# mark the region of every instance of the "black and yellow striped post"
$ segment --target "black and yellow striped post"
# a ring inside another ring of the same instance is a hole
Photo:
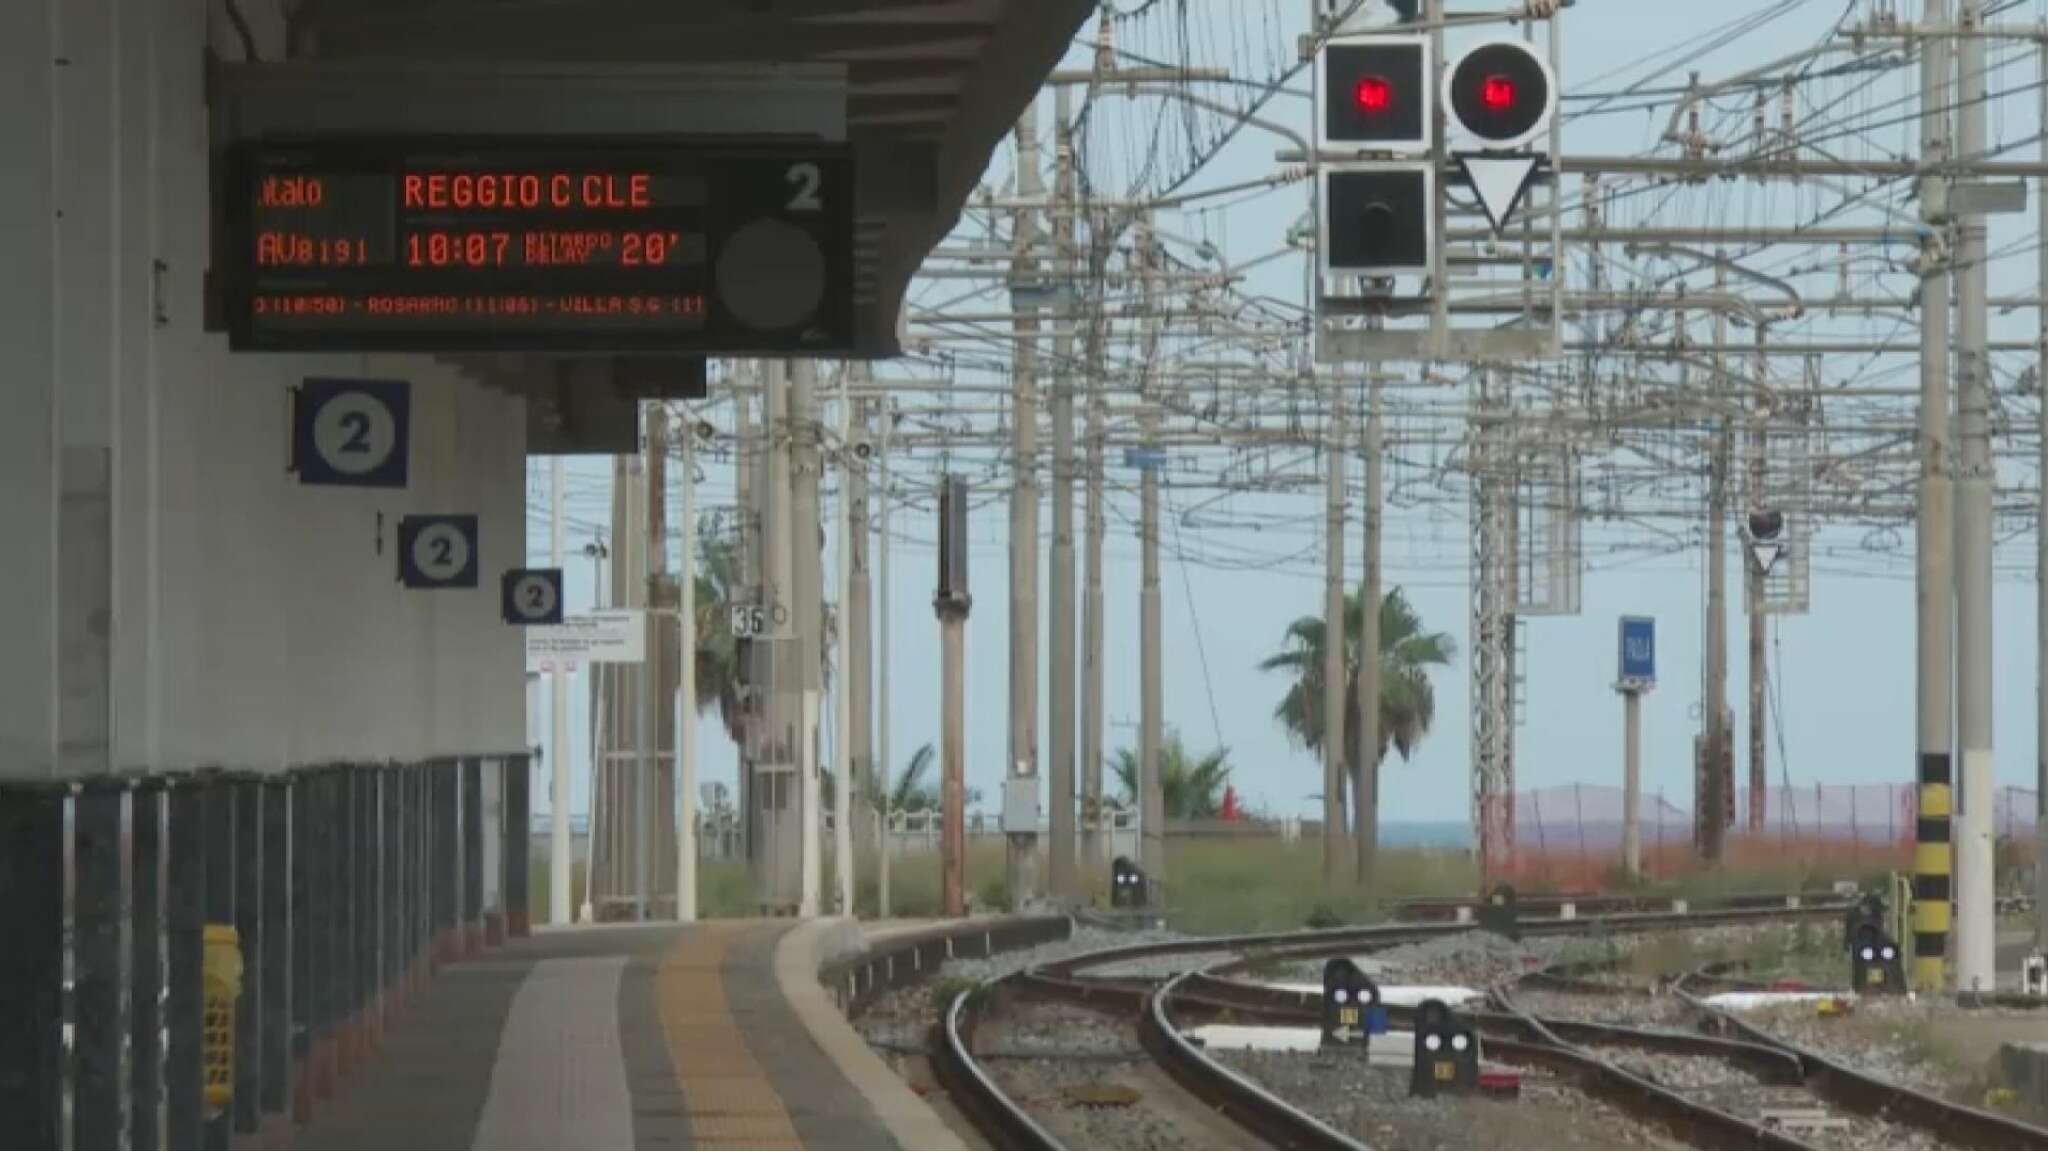
[[[1951,757],[1945,753],[1922,753],[1920,757],[1912,920],[1913,934],[1913,985],[1917,991],[1930,994],[1942,993],[1946,986],[1946,952],[1951,920],[1953,853],[1951,834],[1953,801]]]

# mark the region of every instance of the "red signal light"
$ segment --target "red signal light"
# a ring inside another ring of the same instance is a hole
[[[1392,83],[1383,77],[1369,76],[1359,80],[1354,93],[1354,103],[1360,111],[1370,115],[1383,114],[1390,110],[1393,104],[1394,91]]]
[[[1493,74],[1484,79],[1481,91],[1481,101],[1486,108],[1495,112],[1504,112],[1514,108],[1517,98],[1517,88],[1513,79],[1503,74]]]

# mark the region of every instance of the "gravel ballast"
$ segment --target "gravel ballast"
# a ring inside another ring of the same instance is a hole
[[[1661,1129],[1648,1126],[1544,1071],[1523,1068],[1520,1098],[1510,1099],[1468,1096],[1411,1097],[1408,1092],[1409,1070],[1370,1066],[1355,1053],[1287,1053],[1231,1051],[1211,1055],[1288,1101],[1369,1145],[1384,1148],[1441,1149],[1622,1149],[1683,1147]]]

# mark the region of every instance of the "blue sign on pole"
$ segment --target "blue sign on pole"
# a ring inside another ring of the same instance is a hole
[[[1619,641],[1619,686],[1624,690],[1647,690],[1655,685],[1655,627],[1653,618],[1629,616],[1620,618]]]

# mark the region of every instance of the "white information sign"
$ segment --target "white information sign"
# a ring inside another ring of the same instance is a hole
[[[525,630],[527,667],[531,670],[543,670],[543,663],[553,666],[558,662],[638,664],[644,662],[645,612],[635,609],[601,611],[566,616],[561,624],[528,626]]]

